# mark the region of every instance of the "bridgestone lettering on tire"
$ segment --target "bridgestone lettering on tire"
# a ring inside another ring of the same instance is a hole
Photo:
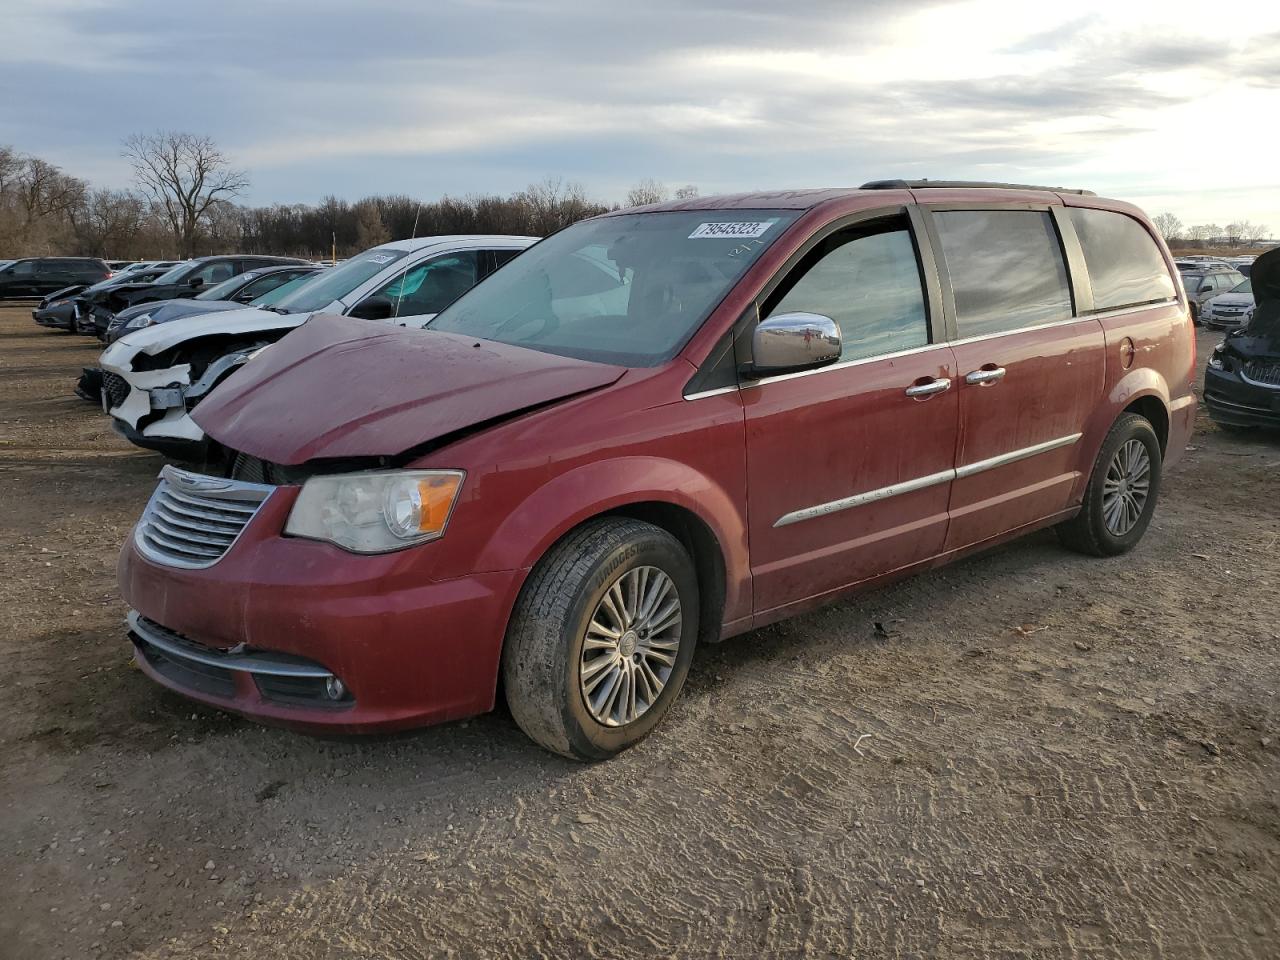
[[[694,564],[677,538],[655,525],[624,518],[601,518],[584,524],[555,545],[533,570],[521,593],[508,628],[502,666],[506,697],[514,719],[530,737],[553,752],[579,760],[606,759],[645,737],[666,714],[686,678],[697,638],[699,591]]]

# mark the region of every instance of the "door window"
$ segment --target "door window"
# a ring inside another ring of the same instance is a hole
[[[1055,225],[1048,211],[947,211],[934,214],[953,293],[959,338],[995,334],[1071,318],[1072,302],[1063,253]]]
[[[843,342],[841,361],[869,358],[923,346],[930,341],[920,269],[911,235],[905,221],[868,230],[865,226],[833,234],[808,253],[766,305],[762,317],[802,311],[829,317],[839,325]]]
[[[392,303],[392,317],[423,315],[438,313],[473,286],[478,281],[480,251],[465,251],[444,256],[413,266],[371,295],[384,297]]]
[[[1119,212],[1071,207],[1069,214],[1082,248],[1092,287],[1094,310],[1106,310],[1170,299],[1175,296],[1175,287],[1164,258],[1151,235],[1137,220]]]
[[[242,288],[235,296],[235,300],[246,301],[254,299],[279,287],[302,274],[292,271],[280,271],[251,281]]]
[[[11,275],[22,277],[30,277],[34,275],[36,266],[36,261],[22,261],[13,265],[10,269]]]
[[[226,261],[210,263],[205,265],[192,275],[192,279],[199,278],[207,285],[221,282],[232,277],[234,273],[232,265]]]

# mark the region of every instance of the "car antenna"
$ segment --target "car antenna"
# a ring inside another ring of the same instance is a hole
[[[415,218],[412,232],[411,239],[416,239],[416,234],[418,227],[422,203],[419,202],[415,214]]]

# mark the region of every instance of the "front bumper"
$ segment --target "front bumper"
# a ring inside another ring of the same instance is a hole
[[[74,315],[71,306],[61,306],[36,309],[32,311],[33,320],[39,325],[50,328],[65,330],[71,330],[74,323]]]
[[[122,552],[118,570],[122,595],[135,613],[216,662],[191,666],[171,651],[158,658],[135,629],[135,656],[141,670],[159,683],[188,697],[259,721],[313,732],[360,733],[403,729],[472,715],[492,709],[503,635],[522,577],[521,571],[488,572],[452,580],[432,581],[424,574],[434,544],[386,555],[356,557],[328,544],[280,536],[297,488],[282,487],[273,493],[228,552],[210,567],[185,569],[158,564],[140,553],[132,536]],[[350,700],[338,703],[272,691],[248,665],[231,663],[233,655],[299,660],[341,680]]]
[[[1201,316],[1201,324],[1209,329],[1233,330],[1244,326],[1248,320],[1248,314],[1244,312],[1232,315],[1224,315],[1205,311]]]
[[[1258,426],[1280,428],[1280,388],[1245,382],[1237,371],[1217,370],[1210,367],[1206,369],[1204,395],[1206,406],[1212,419],[1220,423],[1239,426]]]

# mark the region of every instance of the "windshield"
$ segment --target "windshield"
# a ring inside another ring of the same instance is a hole
[[[227,279],[196,295],[193,299],[204,301],[215,301],[228,299],[243,285],[250,279],[250,275],[244,274]]]
[[[304,284],[315,278],[317,274],[313,272],[295,278],[259,296],[251,301],[252,305],[261,307],[277,305],[283,298],[290,295],[297,290]]]
[[[1229,291],[1227,292],[1234,294],[1241,294],[1252,295],[1252,290],[1251,281],[1247,279],[1246,280],[1238,284]]]
[[[577,223],[529,249],[442,311],[426,328],[501,342],[565,356],[631,366],[653,366],[670,358],[678,351],[756,259],[798,215],[795,211],[757,210],[706,210],[613,215]]]
[[[384,247],[375,247],[348,260],[338,266],[311,277],[287,296],[273,304],[285,313],[298,313],[318,310],[348,295],[391,264],[408,255],[410,251]]]
[[[157,277],[154,282],[158,284],[176,283],[190,267],[191,263],[189,261],[179,263],[166,272]]]

